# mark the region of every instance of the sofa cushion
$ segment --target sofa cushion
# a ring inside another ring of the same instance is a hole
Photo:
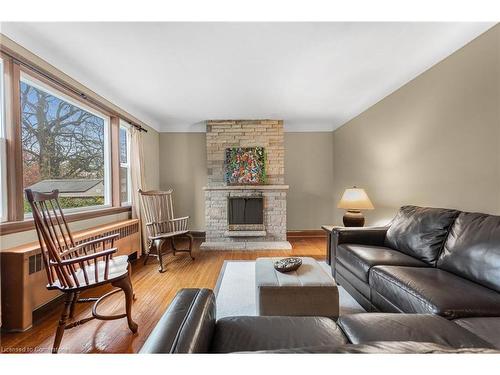
[[[368,277],[370,268],[377,265],[394,265],[423,267],[427,266],[427,264],[417,259],[395,250],[386,247],[351,244],[343,244],[338,246],[337,251],[337,260],[347,269],[352,273],[365,282],[368,282]]]
[[[468,330],[492,345],[492,346],[500,350],[500,317],[475,317],[473,318],[463,318],[454,320],[453,322]]]
[[[374,266],[370,271],[369,283],[371,288],[404,313],[428,313],[440,315],[449,319],[478,316],[500,316],[500,293],[440,269],[432,268],[401,267],[396,266]]]
[[[458,217],[451,228],[447,241],[445,243],[443,251],[438,260],[437,265],[440,268],[456,274],[500,292],[500,216],[496,216],[484,214],[462,212]]]
[[[434,266],[441,251],[449,230],[452,224],[458,215],[459,211],[448,209],[419,207],[415,206],[403,206],[391,223],[386,235],[385,244],[387,246],[419,259]]]
[[[371,309],[371,305],[370,301],[371,295],[371,291],[368,282],[363,281],[351,272],[344,267],[341,262],[336,262],[335,265],[336,272],[335,277],[336,282],[344,288],[365,310],[370,311]],[[356,295],[358,291],[360,295]]]
[[[430,342],[455,348],[487,348],[492,347],[491,345],[476,335],[452,322],[436,315],[420,314],[401,314],[379,313],[361,313],[341,316],[337,322],[351,343],[356,344],[362,344],[377,341],[399,341]]]
[[[247,351],[273,350],[329,345],[337,346],[347,343],[347,340],[334,321],[328,318],[320,317],[249,316],[248,316],[240,316],[223,318],[217,321],[214,338],[212,344],[212,353],[227,353]]]

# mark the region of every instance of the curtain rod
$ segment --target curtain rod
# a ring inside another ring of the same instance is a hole
[[[141,131],[146,132],[149,131],[140,125],[133,122],[129,119],[118,113],[114,110],[102,104],[98,101],[88,97],[86,94],[78,90],[56,78],[51,74],[46,72],[27,61],[16,56],[2,48],[2,52],[14,60],[12,62],[22,65],[39,74],[45,78],[69,91],[81,98],[106,111],[117,117],[121,118],[127,122],[127,123]]]

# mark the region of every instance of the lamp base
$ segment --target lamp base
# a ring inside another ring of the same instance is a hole
[[[347,210],[343,217],[343,222],[345,227],[363,227],[365,222],[365,219],[361,211],[357,210]]]

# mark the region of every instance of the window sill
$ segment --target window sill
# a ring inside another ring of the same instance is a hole
[[[114,207],[106,208],[95,210],[91,210],[82,212],[78,212],[65,214],[66,221],[69,223],[72,222],[84,220],[126,212],[131,212],[131,206],[125,206],[123,207]],[[0,236],[15,233],[31,230],[35,229],[35,227],[33,219],[27,219],[23,221],[9,222],[0,223]]]

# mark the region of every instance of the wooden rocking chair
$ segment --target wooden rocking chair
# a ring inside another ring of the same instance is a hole
[[[147,252],[145,255],[144,264],[146,264],[149,256],[157,256],[159,263],[159,272],[165,272],[162,258],[163,254],[162,247],[165,241],[169,240],[171,244],[174,256],[179,252],[189,252],[192,260],[196,259],[192,256],[193,238],[188,229],[188,222],[189,216],[178,218],[174,218],[172,198],[172,190],[164,191],[143,191],[139,189],[138,191],[141,197],[142,206],[145,224],[147,230],[148,242]],[[175,237],[187,237],[189,240],[189,249],[177,249],[175,243]],[[154,246],[156,252],[151,255],[151,251]]]
[[[57,353],[65,330],[78,326],[94,319],[109,320],[127,318],[129,328],[133,333],[137,332],[138,326],[132,319],[131,310],[134,297],[130,274],[130,268],[127,256],[118,256],[113,258],[113,254],[118,250],[113,246],[118,234],[98,238],[76,245],[58,201],[59,191],[55,190],[50,193],[42,193],[26,189],[25,193],[32,210],[35,225],[42,253],[42,257],[47,275],[48,281],[47,290],[58,290],[66,294],[64,306],[55,336],[52,353]],[[126,313],[109,316],[100,315],[97,311],[98,306],[104,299],[122,290],[125,295]],[[92,309],[92,316],[66,325],[67,320],[74,317],[75,303],[95,302]],[[113,290],[98,298],[78,298],[82,291],[100,286],[105,284],[110,284],[118,288]]]

